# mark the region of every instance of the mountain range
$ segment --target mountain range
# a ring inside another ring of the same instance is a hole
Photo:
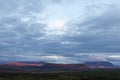
[[[82,64],[57,64],[53,63],[39,62],[34,62],[30,61],[32,62],[26,61],[22,61],[24,62],[12,62],[1,64],[0,65],[0,71],[45,71],[43,70],[50,71],[56,71],[60,70],[58,71],[71,70],[83,70],[97,68],[118,68],[118,67],[109,62],[104,61],[92,62],[86,62]]]

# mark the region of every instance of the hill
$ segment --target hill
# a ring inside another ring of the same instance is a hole
[[[112,63],[105,61],[97,61],[95,62],[84,62],[86,63],[83,63],[91,68],[114,68],[115,67]]]

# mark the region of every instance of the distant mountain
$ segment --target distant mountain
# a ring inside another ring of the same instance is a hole
[[[0,64],[4,64],[9,62],[8,61],[0,61]]]
[[[11,71],[16,70],[32,70],[30,71],[35,70],[46,70],[50,71],[55,70],[78,70],[89,69],[89,67],[83,64],[56,64],[52,63],[38,62],[10,62],[12,63],[2,64],[0,66],[0,70],[13,70]]]
[[[19,63],[23,63],[30,64],[45,64],[47,62],[38,61],[40,62],[30,61],[19,61]]]
[[[97,61],[95,62],[84,62],[86,63],[83,63],[91,68],[114,68],[115,67],[112,63],[105,61]]]
[[[11,63],[1,64],[1,66],[18,66],[16,67],[25,66],[41,66],[45,64],[44,62],[9,62]]]
[[[0,64],[0,71],[44,71],[42,70],[51,71],[57,71],[58,70],[59,71],[72,70],[70,71],[74,70],[78,70],[76,71],[83,70],[94,68],[120,68],[119,66],[114,66],[112,63],[104,61],[89,62],[85,62],[84,64],[57,64],[53,63],[39,62],[34,62],[30,61],[32,62],[26,61],[22,61],[24,62],[9,62],[11,63]]]
[[[40,67],[43,69],[48,70],[46,69],[51,70],[79,70],[88,69],[89,67],[83,64],[57,64],[50,63],[46,64]]]

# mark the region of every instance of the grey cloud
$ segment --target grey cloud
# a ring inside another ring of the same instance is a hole
[[[3,51],[7,50],[8,51],[20,50],[22,51],[26,50],[24,49],[24,45],[28,45],[28,47],[35,45],[37,44],[35,43],[38,43],[36,39],[36,38],[44,36],[43,35],[43,29],[45,25],[40,23],[39,24],[37,23],[33,23],[29,25],[28,24],[30,23],[25,23],[21,22],[21,20],[19,18],[15,17],[4,17],[0,19],[0,26],[1,30],[0,31],[0,42],[1,44],[0,49]]]
[[[120,52],[120,36],[119,38],[120,30],[120,10],[118,6],[112,7],[111,7],[106,11],[102,14],[98,15],[95,15],[88,17],[83,21],[77,21],[76,23],[72,22],[68,23],[68,25],[67,25],[70,29],[67,33],[66,35],[60,36],[54,36],[46,35],[45,32],[45,28],[48,27],[46,23],[42,23],[42,18],[38,16],[42,14],[47,5],[56,4],[58,4],[64,2],[63,0],[56,1],[54,0],[47,0],[43,1],[39,0],[35,1],[33,0],[29,0],[29,2],[24,0],[10,0],[12,1],[6,0],[1,0],[0,3],[0,57],[2,57],[0,60],[6,60],[4,59],[15,60],[21,60],[19,59],[26,60],[36,60],[34,59],[48,61],[50,59],[46,60],[40,57],[42,56],[55,55],[66,57],[65,58],[65,59],[60,61],[63,62],[72,62],[76,63],[83,62],[90,60],[94,60],[95,55],[99,54],[103,54],[111,52],[116,53],[116,52]],[[103,60],[114,61],[105,57],[105,59],[104,60],[101,56],[99,60]],[[74,54],[79,53],[82,55],[77,56]],[[56,60],[51,60],[51,62],[59,62]],[[38,17],[40,18],[38,21]],[[92,54],[95,53],[94,55]]]
[[[33,12],[41,12],[43,10],[43,6],[41,0],[33,1],[35,0],[24,1],[26,0],[10,0],[12,1],[6,0],[1,0],[0,3],[0,8],[1,6],[0,10],[0,14],[5,16],[12,15],[14,16],[18,14],[23,14],[21,15],[25,14],[28,15]]]
[[[119,35],[120,31],[119,32],[120,26],[119,28],[120,24],[120,17],[119,13],[120,13],[119,11],[120,9],[118,7],[110,9],[103,14],[99,16],[95,16],[85,21],[81,24],[77,23],[76,26],[80,28],[77,30],[83,33],[81,34],[76,37],[70,37],[70,39],[78,42],[79,41],[84,43],[80,45],[82,46],[77,47],[79,48],[79,49],[84,51],[85,52],[87,52],[87,49],[89,53],[89,51],[96,52],[108,52],[106,53],[113,52],[119,52],[120,48],[119,43],[120,43],[120,39]],[[85,51],[84,50],[85,48]]]

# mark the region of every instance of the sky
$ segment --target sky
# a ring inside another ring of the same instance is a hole
[[[117,65],[120,65],[120,10],[120,1],[118,0],[0,0],[0,61],[41,61],[57,63],[82,63],[90,61],[108,61]]]

